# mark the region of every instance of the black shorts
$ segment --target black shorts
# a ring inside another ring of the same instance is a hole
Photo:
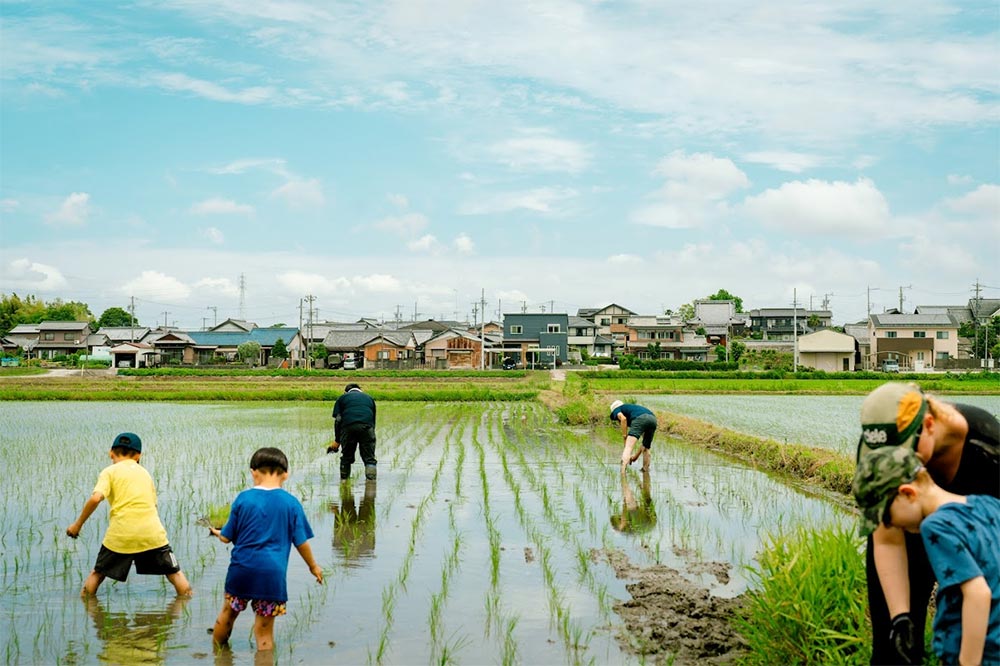
[[[120,553],[113,551],[102,545],[94,567],[94,571],[109,578],[121,582],[125,582],[134,561],[136,573],[142,575],[169,575],[179,572],[180,568],[169,544],[161,547],[136,553]]]
[[[651,414],[642,414],[634,418],[628,429],[627,435],[641,439],[643,447],[647,449],[651,449],[651,443],[657,427],[657,420],[655,416]]]

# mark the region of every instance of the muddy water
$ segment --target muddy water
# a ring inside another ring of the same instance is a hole
[[[798,443],[833,449],[848,455],[854,455],[860,430],[858,420],[863,396],[750,395],[650,395],[637,398],[641,403],[652,408],[681,414],[756,436],[769,438],[785,443]],[[949,395],[941,399],[975,405],[1000,416],[1000,396],[975,396]]]
[[[744,570],[768,534],[782,525],[820,525],[851,520],[836,508],[694,448],[656,438],[650,475],[631,468],[623,483],[617,471],[618,445],[613,432],[574,432],[555,423],[548,412],[536,404],[380,404],[378,436],[379,479],[366,485],[359,464],[349,485],[339,484],[336,457],[323,454],[331,433],[328,405],[237,405],[0,403],[0,463],[13,477],[0,502],[3,565],[0,588],[7,617],[0,627],[0,650],[7,662],[91,664],[105,662],[207,663],[213,659],[208,634],[221,601],[229,550],[195,524],[208,506],[228,502],[251,482],[245,465],[257,446],[278,446],[288,453],[293,470],[286,488],[301,499],[314,530],[313,551],[327,573],[327,584],[317,586],[294,551],[289,564],[289,614],[275,621],[278,663],[579,663],[633,663],[639,659],[621,647],[622,607],[640,571],[658,564],[687,583],[727,600],[747,588]],[[98,550],[108,518],[102,505],[75,542],[63,536],[107,460],[107,443],[120,430],[134,430],[144,437],[144,463],[158,484],[160,512],[176,555],[197,592],[190,601],[176,602],[161,579],[132,575],[126,584],[104,584],[95,603],[83,604],[77,594]],[[251,617],[239,618],[225,663],[253,664]]]

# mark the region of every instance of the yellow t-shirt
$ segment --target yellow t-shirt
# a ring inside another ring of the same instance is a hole
[[[168,544],[166,532],[158,516],[154,483],[148,471],[134,460],[125,459],[104,468],[101,472],[94,490],[104,495],[110,506],[109,525],[103,541],[105,547],[119,553],[135,553],[161,547]]]

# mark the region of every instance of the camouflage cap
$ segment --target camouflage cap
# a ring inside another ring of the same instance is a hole
[[[900,485],[914,481],[922,465],[915,453],[908,447],[897,446],[880,448],[861,457],[856,468],[853,484],[853,493],[862,515],[859,532],[865,537],[877,528],[882,519],[889,504],[895,497]]]
[[[862,431],[859,443],[857,456],[858,460],[865,455],[882,447],[902,445],[910,449],[915,449],[916,445],[915,441],[927,409],[927,402],[919,386],[913,383],[889,382],[872,391],[864,400],[861,409],[861,421]]]

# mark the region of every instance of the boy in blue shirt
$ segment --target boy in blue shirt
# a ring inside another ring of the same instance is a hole
[[[238,615],[250,604],[256,615],[254,630],[258,650],[273,650],[273,618],[286,613],[287,591],[287,569],[291,546],[296,548],[319,584],[323,582],[322,570],[314,559],[308,541],[314,535],[299,501],[281,487],[288,477],[288,461],[281,449],[267,447],[256,450],[249,463],[255,487],[241,492],[232,504],[229,519],[221,529],[211,527],[209,532],[225,543],[234,543],[225,584],[225,601],[213,628],[213,642],[221,647],[227,643]]]
[[[657,420],[652,411],[640,405],[624,403],[616,399],[610,406],[610,419],[620,427],[624,441],[624,447],[621,459],[621,471],[625,472],[627,466],[635,462],[641,454],[643,458],[642,471],[648,472],[650,467],[650,451],[651,443],[657,427]],[[642,438],[642,448],[638,451],[634,451],[635,445],[640,437]]]
[[[865,536],[876,529],[879,523],[920,534],[938,585],[933,644],[942,664],[1000,664],[1000,499],[985,495],[962,496],[944,490],[935,484],[913,450],[902,446],[883,446],[861,457],[856,470],[853,491],[862,513],[861,535]]]

